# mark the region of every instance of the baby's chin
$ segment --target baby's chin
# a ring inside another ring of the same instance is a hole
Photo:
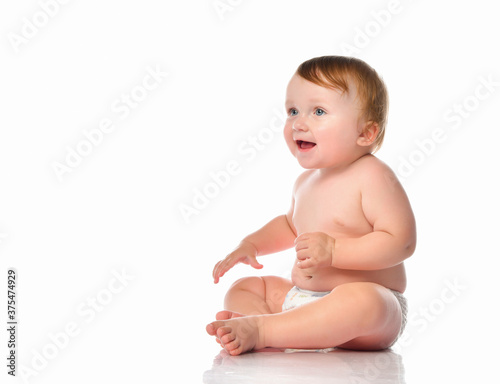
[[[300,159],[300,157],[295,155],[294,156],[297,160],[298,164],[303,168],[309,170],[325,168],[323,166],[315,161],[311,161],[308,159]]]
[[[312,166],[304,165],[299,162],[299,165],[304,169],[308,170],[312,170],[319,169],[318,167]]]

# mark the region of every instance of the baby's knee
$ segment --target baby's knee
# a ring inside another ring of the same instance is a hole
[[[265,283],[261,277],[244,277],[237,280],[233,283],[229,289],[227,294],[236,291],[249,291],[256,294],[265,293]]]
[[[253,300],[253,304],[258,306],[258,310],[262,313],[274,313],[281,312],[284,299],[287,293],[293,286],[292,282],[280,277],[272,276],[265,276],[261,277],[248,277],[242,278],[234,282],[226,294],[225,299],[226,304],[235,300],[244,301]]]
[[[378,322],[386,318],[388,306],[388,297],[386,296],[392,296],[386,288],[374,283],[364,282],[360,283],[349,283],[338,286],[335,290],[337,294],[341,294],[351,302],[352,302],[355,307],[364,314],[361,318],[366,322]]]

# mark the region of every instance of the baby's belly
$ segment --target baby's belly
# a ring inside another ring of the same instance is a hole
[[[402,292],[406,289],[406,276],[404,264],[402,263],[394,267],[382,270],[372,271],[366,271],[344,270],[331,267],[302,269],[298,268],[295,262],[292,271],[292,281],[294,285],[302,289],[317,291],[330,291],[342,284],[353,282],[373,282],[394,290]]]

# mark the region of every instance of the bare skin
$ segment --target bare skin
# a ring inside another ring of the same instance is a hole
[[[403,261],[414,252],[416,240],[415,222],[409,201],[402,187],[389,167],[370,154],[378,131],[377,123],[363,121],[359,116],[359,108],[355,92],[343,94],[331,89],[318,86],[294,75],[288,87],[286,106],[289,114],[284,131],[286,141],[292,153],[306,170],[295,182],[291,207],[287,214],[277,217],[256,232],[246,237],[235,250],[215,266],[213,273],[215,283],[239,261],[255,268],[262,268],[256,257],[295,247],[296,254],[291,280],[273,276],[244,278],[235,282],[226,295],[224,306],[226,310],[218,313],[215,321],[207,325],[207,330],[232,356],[264,347],[285,348],[323,348],[336,347],[364,350],[386,349],[397,337],[401,324],[401,307],[389,289],[405,292],[406,278]],[[293,286],[314,291],[331,291],[329,294],[315,301],[285,312],[281,309],[287,293]]]

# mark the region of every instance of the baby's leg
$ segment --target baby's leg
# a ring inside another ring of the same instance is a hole
[[[228,291],[225,297],[224,306],[227,311],[219,312],[216,319],[236,317],[227,312],[236,312],[236,316],[239,314],[246,315],[257,315],[281,312],[282,305],[287,293],[293,286],[292,282],[284,278],[273,276],[266,276],[264,277],[253,277],[243,278],[235,282]]]
[[[216,320],[227,320],[252,315],[258,315],[275,313],[281,311],[283,303],[287,294],[293,286],[292,282],[286,279],[274,276],[267,276],[263,277],[249,277],[238,280],[232,285],[225,296],[224,307],[226,310],[216,313]],[[216,336],[216,340],[219,344],[223,345],[215,331],[211,327],[207,327],[207,332],[212,335]],[[219,333],[223,332],[220,329]]]
[[[337,287],[329,294],[315,301],[294,309],[276,314],[236,318],[225,321],[215,321],[207,326],[207,332],[218,337],[226,350],[233,356],[252,349],[260,349],[265,347],[286,348],[322,348],[337,347],[366,350],[386,349],[397,336],[401,325],[401,309],[395,296],[386,288],[374,283],[363,282],[345,284]]]

